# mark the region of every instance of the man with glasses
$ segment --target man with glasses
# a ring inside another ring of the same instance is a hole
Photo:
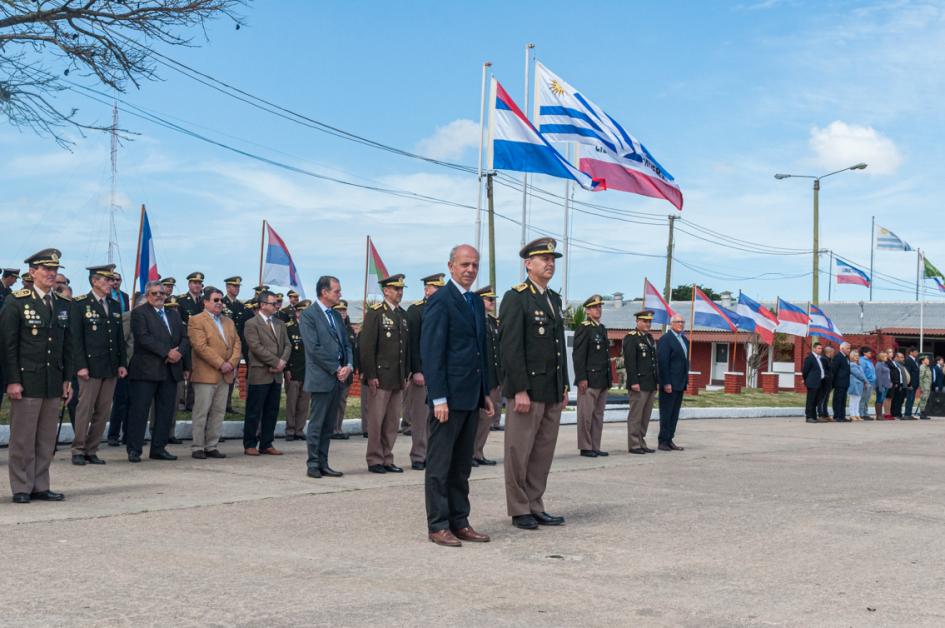
[[[659,397],[659,406],[660,420],[658,449],[662,451],[684,451],[683,447],[677,446],[674,442],[674,438],[684,393],[688,384],[689,360],[689,343],[684,333],[685,319],[677,314],[670,319],[670,329],[660,339],[657,345],[657,357],[660,388]]]
[[[247,380],[248,388],[243,438],[244,454],[248,456],[269,455],[283,455],[273,445],[275,428],[278,416],[283,376],[292,348],[284,323],[275,316],[279,301],[276,295],[266,289],[260,293],[258,303],[258,314],[247,321],[244,327],[244,336],[248,346],[249,364]]]

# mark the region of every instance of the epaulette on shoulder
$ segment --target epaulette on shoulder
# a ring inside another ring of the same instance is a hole
[[[88,298],[88,294],[82,294],[78,296],[73,298],[73,301],[81,301],[87,298]]]
[[[372,310],[376,310],[380,309],[383,305],[382,303],[378,303],[370,306],[371,311]]]
[[[585,320],[580,324],[583,326],[592,326],[593,324],[593,322],[589,320]]]
[[[639,333],[635,330],[631,330],[625,335],[630,336],[634,336],[638,334]]]
[[[518,292],[522,292],[528,288],[528,284],[523,282],[512,287],[512,289]]]
[[[414,301],[412,304],[412,305],[417,306],[425,304],[426,301],[422,299],[423,300]]]
[[[547,289],[548,292],[557,296],[560,296],[560,294],[554,290],[550,288]]]
[[[187,292],[176,295],[175,294],[175,298],[179,301],[185,298],[190,293],[185,293]]]
[[[287,327],[297,325],[297,322],[294,320],[290,320],[285,323]]]
[[[65,296],[66,295],[55,293],[56,298],[62,299],[66,301],[70,301],[74,300],[71,297]]]
[[[24,288],[13,293],[13,296],[17,298],[25,298],[31,295],[32,291],[28,288]]]

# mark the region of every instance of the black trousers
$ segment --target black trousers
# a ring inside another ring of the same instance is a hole
[[[469,479],[479,418],[479,410],[466,411],[450,410],[447,421],[443,424],[436,420],[430,407],[427,418],[428,434],[425,476],[425,493],[428,527],[430,532],[448,529],[457,530],[469,526],[468,517],[470,512],[469,493]]]
[[[128,419],[130,403],[130,382],[128,378],[117,378],[115,389],[109,423],[107,438],[110,440],[119,440],[122,436],[127,440],[128,424]]]
[[[807,387],[805,410],[805,417],[809,419],[815,419],[818,417],[817,408],[820,396],[822,386],[818,386],[814,388]]]
[[[338,407],[340,400],[340,382],[335,382],[333,390],[328,392],[311,392],[311,406],[306,430],[307,452],[307,470],[318,470],[328,467],[328,456],[332,435],[337,417]]]
[[[904,388],[903,391],[905,406],[904,412],[905,416],[910,416],[913,414],[913,410],[917,389],[912,387]]]
[[[818,416],[830,416],[827,407],[832,387],[829,383],[822,383],[818,390],[817,412]]]
[[[903,416],[903,403],[906,397],[906,393],[908,389],[906,389],[901,386],[897,386],[892,389],[891,393],[891,417],[900,418]]]
[[[155,421],[151,436],[150,452],[160,451],[166,447],[172,420],[176,410],[176,400],[177,382],[168,378],[160,381],[131,380],[130,385],[130,402],[128,422],[128,430],[126,434],[126,448],[128,452],[141,454],[152,401],[155,409]]]
[[[846,411],[847,389],[843,388],[834,388],[833,393],[832,407],[833,411],[833,417],[835,421],[841,420],[846,418]]]
[[[659,397],[659,413],[660,417],[659,428],[658,443],[663,444],[667,444],[674,439],[680,411],[683,399],[684,391],[680,390],[667,393],[660,386]]]
[[[273,382],[269,384],[249,385],[247,394],[243,441],[244,449],[255,448],[262,450],[272,447],[279,409],[281,392],[281,382]]]

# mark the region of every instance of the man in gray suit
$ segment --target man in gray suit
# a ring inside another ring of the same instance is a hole
[[[306,359],[305,376],[303,390],[312,394],[312,399],[306,435],[308,452],[307,465],[307,475],[312,478],[339,477],[344,474],[331,468],[328,463],[329,448],[341,397],[341,390],[352,370],[353,355],[344,324],[340,316],[334,309],[341,297],[340,281],[334,276],[321,276],[316,285],[317,301],[304,311],[299,321]]]

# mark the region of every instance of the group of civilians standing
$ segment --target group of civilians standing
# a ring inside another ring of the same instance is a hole
[[[805,416],[808,423],[884,420],[905,420],[928,419],[927,404],[933,391],[942,391],[945,386],[945,358],[939,356],[933,365],[929,355],[920,355],[916,347],[909,347],[906,351],[882,350],[873,358],[874,350],[865,346],[853,351],[848,342],[841,343],[838,351],[815,342],[803,365],[802,375],[807,389]],[[870,399],[875,390],[874,415],[870,416],[868,410]],[[828,415],[827,408],[831,392],[833,416]]]

